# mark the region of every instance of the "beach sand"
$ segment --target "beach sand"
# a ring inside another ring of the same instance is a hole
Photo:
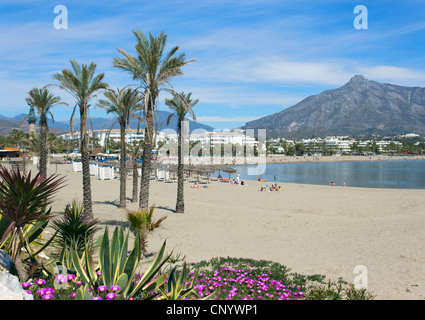
[[[150,205],[156,204],[155,217],[167,216],[161,227],[148,237],[148,252],[155,253],[167,238],[167,250],[186,257],[186,262],[195,262],[216,257],[237,257],[270,260],[280,263],[301,274],[322,274],[334,281],[341,277],[348,282],[353,282],[358,275],[354,270],[356,266],[361,265],[367,268],[367,288],[379,299],[425,299],[425,190],[407,190],[320,186],[283,183],[281,192],[258,192],[264,182],[248,181],[248,185],[238,186],[216,181],[212,182],[209,189],[193,189],[190,182],[185,184],[185,214],[177,214],[173,212],[176,200],[177,184],[151,180]],[[92,175],[93,213],[102,226],[125,222],[125,210],[118,208],[119,198],[119,180],[99,180]],[[57,165],[58,173],[67,175],[67,186],[56,195],[52,207],[54,213],[61,213],[67,204],[75,198],[82,200],[82,172],[72,172],[72,165]],[[127,181],[128,209],[137,209],[137,204],[130,203],[132,179],[129,175]],[[55,173],[56,165],[49,165],[49,173]]]

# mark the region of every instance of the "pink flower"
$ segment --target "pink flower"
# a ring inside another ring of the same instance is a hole
[[[105,296],[106,298],[106,300],[113,300],[117,295],[114,293],[109,293]]]
[[[35,284],[39,285],[43,285],[47,282],[43,279],[37,279],[35,282]]]
[[[107,286],[103,285],[101,286],[100,286],[96,289],[100,292],[104,292],[107,291]]]
[[[117,285],[112,285],[114,286],[111,286],[110,290],[114,292],[118,292],[120,289],[121,288]]]
[[[76,294],[75,292],[72,292],[70,295],[71,298],[75,298]]]
[[[32,284],[29,282],[25,282],[20,285],[24,288],[28,288],[31,287]]]
[[[54,289],[50,288],[45,288],[44,290],[44,294],[46,295],[50,295],[48,294],[52,295],[55,291]]]
[[[93,297],[92,300],[104,300],[100,297]]]
[[[52,294],[46,294],[42,296],[42,299],[45,300],[50,300],[54,297],[53,296]]]
[[[43,289],[39,289],[37,292],[38,297],[39,296],[43,296],[45,294],[45,290],[47,289],[42,288]]]
[[[75,279],[75,275],[71,274],[67,275],[67,280],[69,280],[70,281]]]

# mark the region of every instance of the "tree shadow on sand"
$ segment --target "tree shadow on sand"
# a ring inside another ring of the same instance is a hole
[[[172,213],[176,212],[175,211],[175,209],[173,208],[162,206],[155,206],[155,209],[161,209],[166,211],[170,211]]]
[[[116,208],[120,208],[119,206],[119,202],[118,200],[112,201],[107,200],[103,201],[94,201],[92,202],[94,206],[95,205],[103,204],[115,206]]]

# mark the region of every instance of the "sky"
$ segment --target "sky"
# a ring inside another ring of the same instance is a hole
[[[127,85],[138,85],[129,74],[112,66],[112,58],[121,56],[117,49],[121,48],[134,55],[136,40],[132,32],[139,29],[146,34],[158,35],[162,31],[168,35],[166,51],[179,45],[179,52],[196,61],[184,67],[184,76],[172,80],[171,84],[176,91],[192,92],[192,97],[200,100],[194,108],[197,120],[218,129],[233,129],[255,119],[281,111],[312,95],[344,85],[353,75],[362,74],[367,79],[400,85],[425,87],[425,5],[422,0],[386,1],[303,0],[291,1],[259,0],[149,0],[94,1],[88,0],[34,1],[0,0],[0,114],[10,117],[29,111],[25,99],[30,89],[56,83],[51,76],[70,66],[69,60],[75,59],[80,63],[97,63],[97,72],[103,72],[111,88],[121,88]],[[70,106],[57,106],[52,109],[55,120],[69,120],[75,103],[67,92],[51,86],[51,91],[60,96]],[[67,29],[60,29],[55,21],[64,24],[64,11],[54,11],[58,5],[65,6],[67,13]],[[106,117],[106,112],[93,106],[89,110],[92,117]],[[159,96],[159,110],[168,110],[163,101],[170,95],[164,92]],[[359,5],[363,6],[361,11],[354,9]]]

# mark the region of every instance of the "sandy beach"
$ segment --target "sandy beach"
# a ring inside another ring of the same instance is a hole
[[[148,250],[154,254],[167,238],[167,250],[186,255],[186,262],[195,262],[216,257],[238,257],[276,261],[301,274],[322,274],[334,281],[341,277],[351,283],[357,275],[353,269],[359,265],[366,266],[368,274],[368,289],[379,299],[425,299],[425,254],[423,249],[425,241],[425,190],[376,189],[290,184],[282,184],[282,192],[258,192],[263,182],[250,181],[244,186],[234,186],[228,183],[213,181],[208,189],[193,189],[190,182],[185,184],[185,214],[177,214],[173,212],[176,200],[177,183],[151,180],[150,205],[156,204],[155,216],[167,216],[161,227],[152,234],[148,241]],[[112,225],[125,221],[125,211],[118,208],[119,198],[119,180],[98,180],[97,176],[92,176],[93,211],[101,226]],[[67,204],[75,198],[82,200],[82,172],[72,172],[72,165],[59,164],[57,168],[58,173],[67,175],[67,185],[58,193],[52,206],[54,213],[61,213]],[[128,209],[137,209],[137,204],[130,203],[132,179],[129,175],[127,182]],[[49,174],[56,171],[56,165],[49,165]]]

